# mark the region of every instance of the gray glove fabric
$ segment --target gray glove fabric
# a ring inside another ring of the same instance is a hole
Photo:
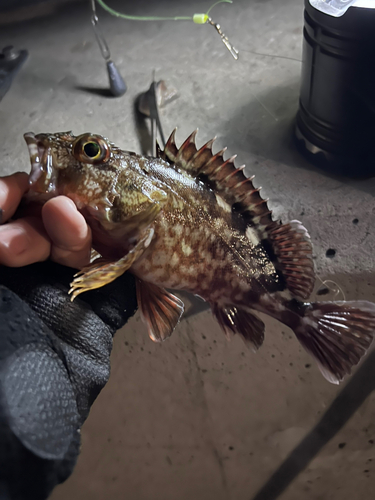
[[[73,470],[80,450],[80,428],[87,417],[91,406],[109,378],[113,334],[134,314],[136,307],[135,278],[127,273],[112,283],[100,289],[83,294],[72,303],[67,293],[74,273],[72,269],[49,262],[44,262],[21,268],[0,267],[0,500],[42,500],[48,497],[54,487],[67,479]]]

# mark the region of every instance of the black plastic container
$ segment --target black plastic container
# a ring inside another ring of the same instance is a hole
[[[299,109],[296,124],[296,137],[301,151],[312,161],[333,173],[354,176],[375,176],[375,9],[351,7],[342,17],[332,17],[313,8],[308,0],[305,0],[303,58]]]

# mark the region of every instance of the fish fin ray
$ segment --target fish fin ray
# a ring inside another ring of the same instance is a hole
[[[265,325],[261,320],[247,310],[230,305],[224,306],[217,304],[212,304],[212,310],[213,314],[219,323],[229,341],[238,332],[246,343],[251,343],[254,349],[256,350],[263,344]]]
[[[269,240],[276,258],[278,270],[282,273],[288,289],[293,295],[302,299],[307,299],[312,292],[315,282],[315,277],[314,264],[312,258],[312,247],[309,234],[302,224],[298,221],[292,221],[288,223],[278,225],[269,232]]]
[[[137,279],[136,285],[138,305],[141,313],[142,320],[146,324],[150,338],[156,342],[160,342],[166,340],[172,333],[179,322],[184,311],[184,304],[179,298],[162,288],[150,283]]]
[[[375,330],[375,304],[365,301],[343,301],[341,302],[325,302],[309,304],[299,325],[295,330],[295,334],[302,345],[316,360],[323,375],[329,382],[337,384],[347,375],[351,373],[353,366],[357,365],[372,343]]]

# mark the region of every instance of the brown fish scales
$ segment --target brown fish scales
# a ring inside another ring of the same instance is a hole
[[[260,311],[277,319],[292,329],[303,346],[316,360],[321,371],[330,382],[337,383],[357,364],[372,342],[375,326],[375,304],[365,301],[305,303],[313,289],[315,280],[310,237],[300,222],[295,221],[285,224],[273,220],[271,212],[250,178],[244,177],[243,168],[234,167],[234,157],[223,160],[225,150],[212,154],[213,139],[198,150],[195,144],[196,131],[177,149],[173,131],[163,152],[158,147],[158,158],[146,157],[122,150],[99,135],[85,134],[75,137],[70,132],[54,134],[24,134],[30,153],[32,167],[28,198],[43,201],[58,195],[64,195],[72,199],[92,229],[93,247],[101,256],[77,274],[71,287],[72,300],[80,293],[103,286],[129,270],[137,277],[137,298],[142,317],[152,340],[161,342],[171,335],[183,312],[183,302],[165,289],[186,290],[200,296],[211,305],[212,311],[228,338],[238,333],[257,349],[263,343],[265,325],[252,311]]]

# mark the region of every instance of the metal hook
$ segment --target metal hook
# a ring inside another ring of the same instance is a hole
[[[222,32],[221,27],[220,25],[216,23],[210,18],[208,18],[207,22],[213,26],[216,30],[220,36],[224,44],[231,54],[235,60],[238,60],[239,55],[239,51],[230,43],[228,37]]]

